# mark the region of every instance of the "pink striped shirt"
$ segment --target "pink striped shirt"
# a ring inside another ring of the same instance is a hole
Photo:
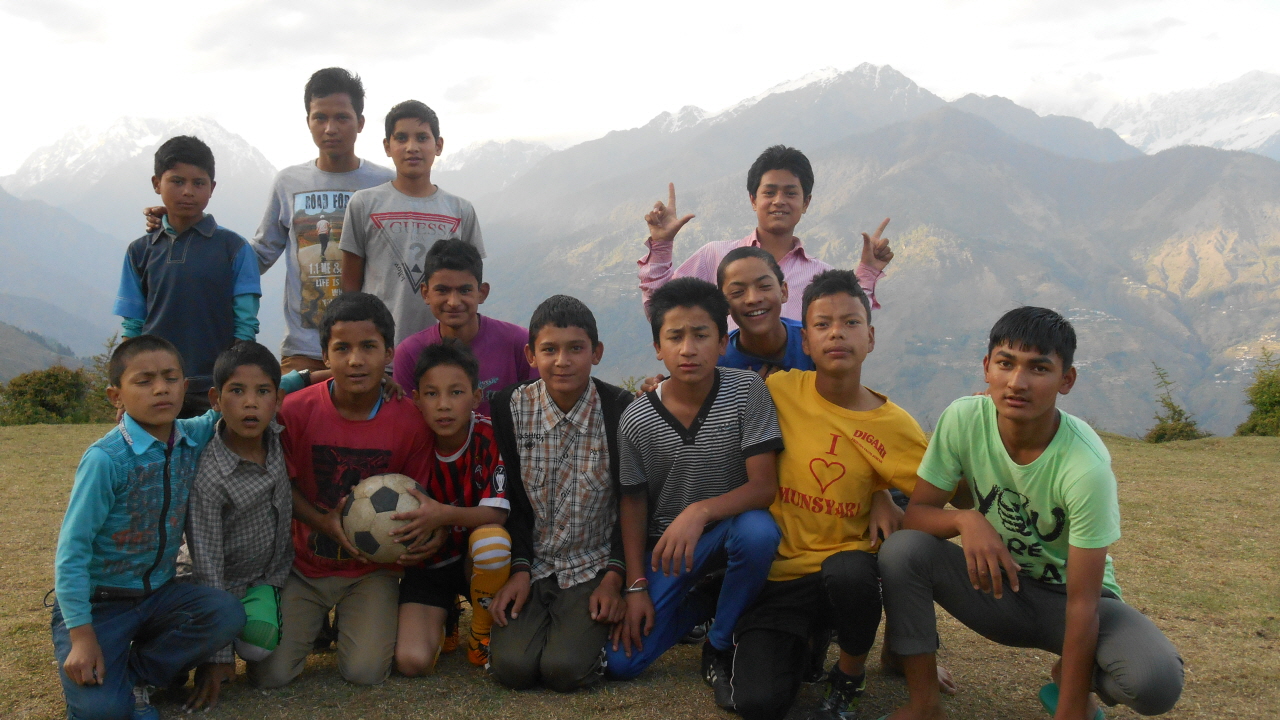
[[[672,265],[672,242],[655,243],[651,237],[644,242],[649,252],[638,261],[638,272],[646,316],[652,293],[675,277],[695,277],[716,284],[717,267],[725,255],[735,248],[749,246],[761,247],[755,230],[741,240],[729,240],[706,243],[673,272]],[[782,316],[801,321],[803,292],[814,276],[833,267],[822,261],[808,256],[799,238],[793,238],[793,247],[779,262],[789,289],[789,297],[783,307]],[[870,299],[873,309],[881,308],[875,297],[875,285],[883,273],[860,262],[856,270],[859,283]],[[730,316],[729,326],[732,330],[736,325]]]

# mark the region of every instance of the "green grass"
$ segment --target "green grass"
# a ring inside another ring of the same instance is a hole
[[[1178,646],[1187,663],[1187,686],[1171,718],[1276,718],[1280,712],[1280,438],[1219,438],[1154,445],[1106,434],[1120,485],[1124,538],[1112,550],[1126,600],[1149,615]],[[443,658],[437,675],[423,679],[393,678],[377,688],[358,688],[340,680],[333,653],[312,656],[303,678],[283,690],[260,692],[241,681],[225,691],[222,705],[208,717],[337,720],[416,717],[608,718],[681,718],[734,717],[716,709],[698,674],[698,647],[679,646],[638,679],[565,696],[542,691],[514,693],[501,688],[457,654]],[[42,600],[52,583],[52,557],[59,525],[79,455],[107,426],[0,427],[0,563],[0,718],[59,718],[64,714]],[[952,718],[1044,719],[1034,696],[1054,658],[1043,652],[1004,648],[989,644],[944,616],[941,662],[951,668],[962,688],[947,704]],[[869,679],[864,717],[877,718],[905,699],[904,682],[875,670]],[[815,689],[806,689],[792,717],[801,717],[815,700]],[[1135,718],[1127,709],[1108,709],[1108,718]],[[164,714],[180,714],[179,706],[161,704]]]

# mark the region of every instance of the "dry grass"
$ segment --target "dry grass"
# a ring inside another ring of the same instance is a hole
[[[1280,440],[1272,438],[1211,439],[1155,446],[1107,435],[1120,481],[1125,537],[1113,550],[1127,600],[1151,616],[1179,647],[1187,662],[1187,688],[1170,718],[1274,718],[1280,715],[1280,490]],[[544,692],[509,692],[497,686],[457,654],[444,659],[435,678],[411,680],[396,677],[376,688],[356,688],[339,679],[332,654],[313,656],[304,678],[284,690],[262,693],[241,682],[229,689],[212,717],[337,719],[418,717],[627,718],[731,717],[714,708],[710,692],[697,677],[697,647],[679,647],[638,680],[565,696]],[[42,598],[52,584],[52,554],[75,466],[84,447],[103,432],[106,426],[33,426],[0,429],[0,496],[7,511],[0,516],[0,678],[0,718],[57,718],[63,714]],[[963,689],[948,705],[953,718],[1044,718],[1034,697],[1052,659],[1042,652],[1000,648],[982,640],[945,618],[941,660],[952,668]],[[902,680],[872,672],[864,717],[878,717],[906,697]],[[793,717],[814,701],[814,689],[807,689]],[[1137,717],[1123,708],[1108,711],[1108,717]],[[161,705],[162,713],[177,714],[178,707]]]

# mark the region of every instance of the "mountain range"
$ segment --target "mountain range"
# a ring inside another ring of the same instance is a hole
[[[1155,409],[1151,362],[1159,363],[1178,384],[1173,391],[1213,432],[1227,433],[1245,416],[1242,391],[1260,344],[1276,342],[1280,319],[1280,164],[1262,155],[1267,143],[1251,130],[1249,153],[1202,147],[1160,147],[1169,125],[1135,143],[1141,108],[1103,128],[1079,118],[1039,115],[1004,98],[970,95],[948,102],[888,66],[863,65],[848,71],[826,70],[780,85],[714,114],[693,106],[659,114],[648,123],[561,150],[526,141],[488,142],[444,156],[437,167],[436,182],[475,202],[490,252],[485,275],[494,287],[484,312],[523,323],[539,300],[558,291],[580,296],[595,309],[607,350],[599,373],[614,380],[657,372],[639,299],[635,262],[644,252],[644,212],[675,182],[681,211],[698,214],[676,240],[677,263],[706,241],[744,236],[755,226],[744,184],[747,167],[764,146],[780,142],[802,148],[813,161],[817,180],[810,210],[797,230],[810,252],[841,268],[856,264],[862,232],[888,216],[896,257],[878,287],[877,349],[868,362],[866,380],[930,426],[950,399],[979,388],[986,332],[1000,313],[1021,303],[1045,304],[1065,312],[1079,328],[1081,381],[1062,406],[1106,429],[1135,434],[1149,426]],[[153,127],[136,124],[100,148],[67,142],[65,150],[48,149],[2,183],[21,199],[0,192],[0,250],[20,260],[0,270],[11,298],[0,298],[0,319],[73,346],[69,316],[99,328],[115,327],[108,313],[124,238],[102,234],[104,213],[85,215],[93,228],[32,196],[88,198],[91,188],[51,192],[81,167],[118,167]],[[1238,90],[1232,106],[1205,107],[1200,115],[1209,126],[1268,108],[1266,81]],[[262,178],[257,197],[242,200],[250,234],[265,202],[271,171],[242,149],[229,153]],[[124,181],[110,173],[81,173],[103,192]],[[41,254],[22,249],[22,239],[47,224]],[[279,320],[279,301],[263,298],[263,328]],[[263,287],[278,294],[282,280],[267,276]],[[1144,106],[1170,115],[1171,100]],[[133,213],[148,201],[116,201]],[[220,160],[218,200],[226,181]],[[49,325],[30,326],[40,311]]]

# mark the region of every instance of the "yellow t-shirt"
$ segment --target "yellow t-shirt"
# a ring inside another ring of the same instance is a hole
[[[918,467],[928,444],[918,423],[904,410],[877,393],[886,403],[875,410],[855,412],[828,402],[815,389],[816,372],[795,370],[773,374],[766,382],[777,409],[785,449],[778,455],[779,494],[769,508],[782,533],[782,539],[768,579],[776,581],[796,579],[819,571],[824,560],[836,552],[851,550],[871,551],[868,530],[871,497],[874,491],[895,487],[910,495],[914,489]]]

